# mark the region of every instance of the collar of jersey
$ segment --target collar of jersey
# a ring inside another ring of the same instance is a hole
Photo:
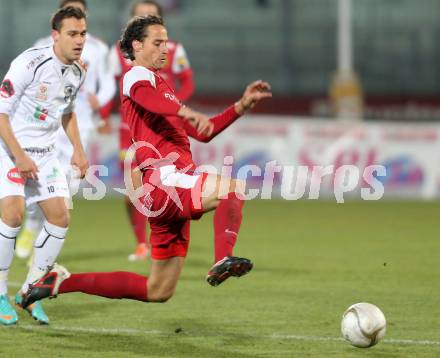
[[[62,67],[68,68],[73,65],[70,65],[62,63],[56,55],[54,51],[53,46],[51,46],[50,49],[50,54],[53,59],[55,64],[60,68],[64,68]]]

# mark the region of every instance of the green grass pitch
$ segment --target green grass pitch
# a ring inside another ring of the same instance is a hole
[[[19,311],[20,321],[15,327],[0,327],[0,357],[235,357],[440,357],[440,271],[439,267],[440,239],[440,202],[350,202],[345,204],[317,201],[255,201],[246,203],[242,228],[235,254],[251,258],[254,262],[254,269],[249,275],[239,279],[232,278],[216,289],[205,283],[205,275],[213,260],[212,214],[208,214],[199,222],[193,222],[190,252],[175,296],[166,304],[145,304],[128,300],[110,300],[76,293],[64,295],[43,303],[52,323],[48,326],[39,326],[25,313]],[[73,272],[122,270],[148,273],[148,263],[128,263],[127,256],[134,246],[121,200],[110,199],[101,201],[76,201],[72,216],[72,225],[59,262]],[[340,321],[342,313],[349,305],[363,301],[374,303],[385,313],[388,322],[386,339],[371,349],[356,349],[340,339]],[[10,296],[15,293],[26,272],[25,262],[15,259],[10,276]]]

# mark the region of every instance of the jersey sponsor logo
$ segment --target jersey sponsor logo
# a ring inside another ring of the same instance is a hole
[[[43,121],[45,121],[47,117],[48,113],[48,109],[46,109],[40,106],[36,106],[33,116],[36,119]]]
[[[0,86],[0,96],[4,98],[8,98],[14,95],[15,93],[15,91],[13,85],[11,81],[7,79],[4,79]]]
[[[69,104],[73,102],[75,100],[76,94],[74,91],[74,87],[72,86],[66,86],[64,89],[64,101]]]
[[[35,65],[39,63],[45,58],[45,54],[40,54],[40,55],[30,61],[26,66],[28,70],[29,70],[35,66]]]
[[[179,102],[175,95],[170,93],[166,93],[165,92],[164,97],[172,101],[179,103]]]
[[[35,98],[42,101],[47,101],[48,97],[48,86],[44,84],[40,84],[40,85],[37,90],[37,94],[36,94]]]
[[[8,180],[16,184],[24,185],[25,183],[24,179],[21,176],[18,170],[19,169],[15,167],[15,168],[10,169],[7,174],[7,176]]]
[[[59,172],[58,168],[54,167],[52,170],[52,173],[46,176],[46,183],[49,184],[57,182],[60,177],[60,170]]]

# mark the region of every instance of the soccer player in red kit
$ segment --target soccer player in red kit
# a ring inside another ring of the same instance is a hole
[[[137,144],[136,159],[143,176],[145,194],[143,198],[144,212],[148,213],[151,230],[152,262],[149,277],[129,272],[103,272],[71,274],[62,266],[56,265],[45,275],[31,286],[24,298],[24,306],[37,300],[71,292],[79,292],[111,298],[125,298],[148,302],[165,302],[173,295],[186,257],[190,237],[189,232],[190,220],[200,218],[204,213],[215,209],[216,230],[222,231],[224,235],[216,235],[215,255],[217,261],[208,272],[207,282],[215,287],[231,276],[239,277],[252,270],[252,263],[248,259],[232,256],[232,252],[241,223],[241,213],[243,205],[244,182],[218,175],[194,172],[195,166],[193,162],[187,133],[199,140],[208,141],[222,131],[261,100],[271,96],[269,83],[257,81],[248,85],[240,100],[220,114],[210,119],[202,114],[182,105],[158,71],[165,64],[167,51],[167,32],[160,17],[134,17],[128,24],[121,39],[121,48],[133,62],[134,67],[124,75],[121,85],[121,92],[123,112],[129,126],[133,142]]]
[[[190,98],[194,91],[194,85],[193,74],[184,48],[182,44],[168,39],[167,44],[168,50],[166,63],[160,70],[160,75],[173,90],[175,94],[180,101],[184,102]],[[147,226],[147,218],[132,205],[131,201],[127,198],[125,202],[131,225],[137,241],[137,246],[133,254],[129,255],[129,260],[133,261],[145,259],[148,253]],[[132,61],[126,58],[120,48],[119,41],[111,48],[109,59],[110,69],[114,76],[119,80],[132,66]],[[132,16],[144,16],[151,15],[163,18],[163,11],[160,5],[156,1],[146,0],[141,0],[134,3],[131,12]],[[132,144],[130,132],[128,125],[123,119],[119,130],[120,140],[120,153],[121,167],[123,167],[123,162],[128,149]],[[134,172],[131,179],[139,185],[141,185],[141,180],[138,172]]]

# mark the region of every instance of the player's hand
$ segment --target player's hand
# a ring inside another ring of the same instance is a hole
[[[112,133],[112,128],[111,124],[109,120],[101,120],[98,125],[97,130],[99,134],[108,135]]]
[[[238,114],[242,115],[247,111],[253,108],[257,103],[263,99],[272,97],[272,93],[270,92],[271,88],[270,83],[260,80],[251,83],[247,86],[243,94],[241,99],[235,103],[235,109]]]
[[[34,180],[38,180],[38,168],[34,161],[25,153],[19,157],[16,157],[15,163],[19,173],[21,177],[25,180],[30,179]]]
[[[91,107],[95,112],[99,110],[100,106],[99,102],[96,95],[92,94],[89,94],[88,96],[88,100]]]
[[[209,137],[212,133],[214,126],[209,120],[209,119],[210,118],[203,114],[199,113],[198,115],[188,118],[188,120],[192,126],[196,128],[198,134],[201,135],[207,136]]]
[[[79,175],[79,176],[82,180],[85,176],[88,168],[89,168],[89,164],[84,154],[85,153],[75,152],[74,151],[71,161],[72,166],[76,167],[78,171]]]
[[[200,135],[211,136],[213,129],[214,125],[210,122],[209,117],[199,112],[193,110],[186,106],[182,106],[177,114],[182,117],[190,123],[196,129],[198,134]]]

